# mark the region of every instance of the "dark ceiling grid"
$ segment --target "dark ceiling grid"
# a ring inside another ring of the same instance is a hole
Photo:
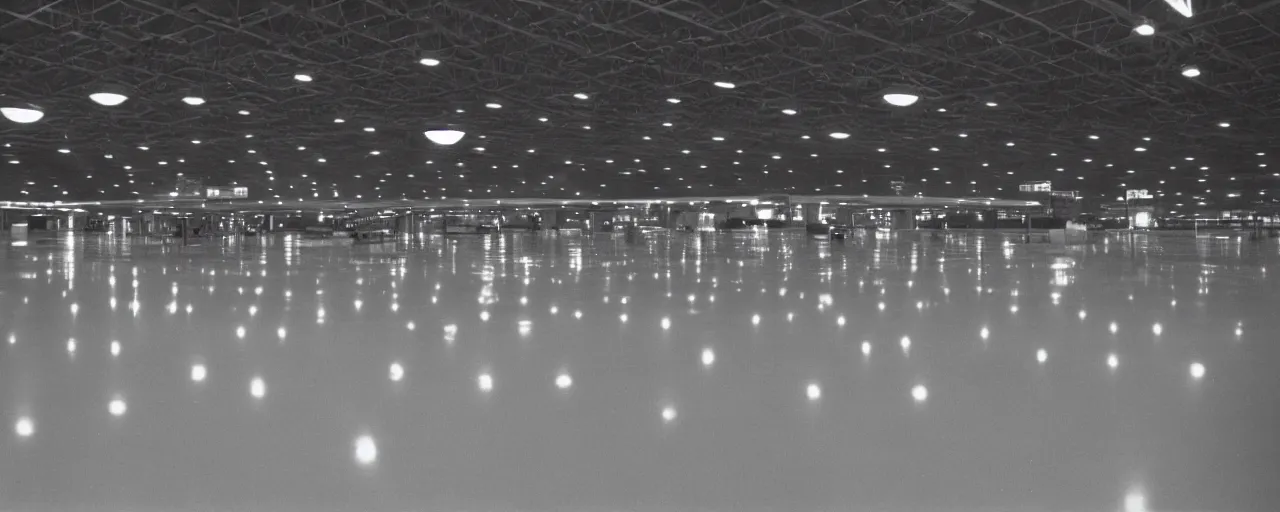
[[[33,200],[128,199],[166,194],[181,175],[213,185],[247,184],[258,200],[421,197],[599,197],[804,192],[890,194],[890,181],[905,180],[917,191],[938,196],[1008,196],[1024,181],[1052,180],[1057,188],[1109,200],[1127,187],[1151,189],[1169,204],[1226,206],[1272,201],[1280,182],[1267,154],[1275,142],[1280,2],[1211,2],[1187,20],[1159,1],[1088,0],[861,2],[809,5],[780,1],[603,0],[589,1],[271,1],[211,2],[26,0],[0,7],[0,68],[6,69],[0,101],[35,103],[47,116],[29,126],[0,121],[0,175],[21,185],[0,199]],[[86,96],[107,83],[128,87],[130,99],[116,108],[93,104]],[[879,99],[886,88],[910,86],[922,99],[910,108],[894,108]],[[452,148],[432,145],[422,131],[455,126],[468,135]],[[1159,28],[1154,37],[1136,36],[1131,28],[1146,19]],[[1179,73],[1186,64],[1200,66],[1203,76],[1188,79]],[[180,102],[185,94],[208,100],[196,108]]]

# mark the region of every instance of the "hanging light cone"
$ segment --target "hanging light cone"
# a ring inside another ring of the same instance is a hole
[[[452,145],[458,142],[465,136],[465,132],[459,130],[449,129],[442,129],[438,130],[431,130],[423,132],[427,139],[436,144],[443,145]]]
[[[22,104],[5,107],[0,107],[0,115],[15,123],[24,124],[34,123],[42,119],[44,115],[43,110],[37,106],[29,104]]]

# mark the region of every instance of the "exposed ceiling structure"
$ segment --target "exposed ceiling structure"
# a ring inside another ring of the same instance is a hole
[[[904,195],[1012,197],[1023,182],[1044,181],[1098,200],[1113,200],[1128,188],[1146,189],[1171,208],[1236,207],[1280,197],[1280,164],[1268,168],[1280,131],[1280,1],[1193,2],[1194,14],[1186,18],[1162,0],[957,0],[813,2],[720,0],[320,1],[196,1],[14,0],[0,5],[0,108],[37,108],[44,116],[23,125],[0,117],[0,199],[38,201],[150,199],[195,186],[247,186],[253,200],[281,201],[532,197],[591,198],[778,193],[894,195],[893,182],[905,182]],[[428,141],[425,130],[465,131],[462,140],[448,147]]]

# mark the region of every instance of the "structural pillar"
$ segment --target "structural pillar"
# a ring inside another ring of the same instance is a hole
[[[892,210],[890,213],[890,226],[892,230],[898,230],[915,229],[915,211],[910,209],[903,210]]]

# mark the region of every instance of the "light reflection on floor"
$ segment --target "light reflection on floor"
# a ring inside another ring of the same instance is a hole
[[[0,412],[10,427],[0,439],[0,509],[426,510],[430,509],[609,510],[978,510],[1265,510],[1280,498],[1278,316],[1279,289],[1267,275],[1280,260],[1277,243],[1142,236],[1073,249],[1021,244],[1001,234],[879,236],[832,243],[778,232],[585,237],[547,233],[404,241],[373,246],[281,236],[196,247],[69,236],[0,247]]]

